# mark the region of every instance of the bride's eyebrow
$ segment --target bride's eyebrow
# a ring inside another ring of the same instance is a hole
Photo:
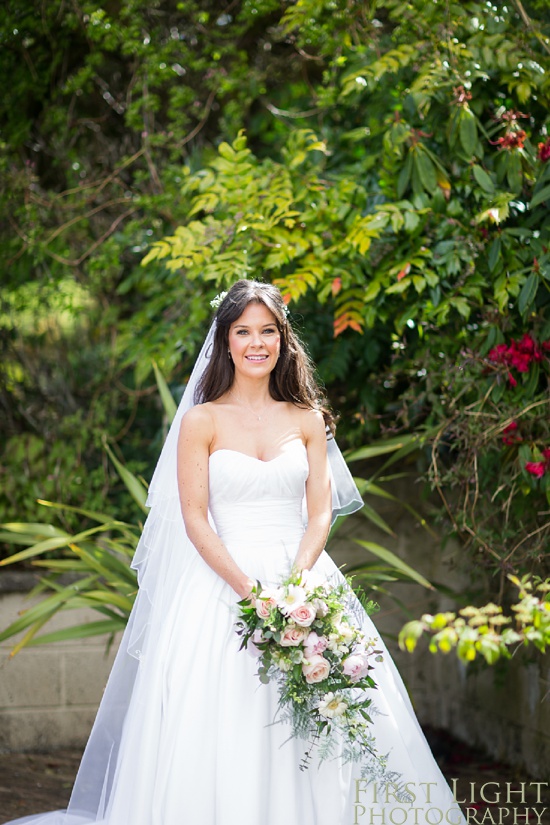
[[[276,322],[267,322],[269,323],[262,324],[260,328],[264,329],[265,328],[269,327],[276,326]],[[235,324],[233,328],[235,329],[240,328],[244,329],[248,329],[251,328],[247,325],[245,325]]]

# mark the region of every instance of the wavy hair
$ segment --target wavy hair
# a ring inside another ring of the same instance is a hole
[[[254,302],[264,304],[275,318],[280,335],[280,351],[278,360],[270,375],[269,390],[271,397],[278,401],[288,401],[299,407],[321,411],[327,429],[332,436],[335,430],[335,418],[315,377],[313,364],[287,318],[286,308],[280,292],[274,285],[251,280],[239,280],[231,287],[218,308],[216,315],[216,327],[211,358],[196,388],[194,400],[196,404],[213,401],[219,398],[231,388],[235,374],[233,361],[227,357],[229,328],[242,314],[248,305]]]

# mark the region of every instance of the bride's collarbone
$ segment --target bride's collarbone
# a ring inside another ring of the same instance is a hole
[[[305,440],[296,410],[286,402],[273,401],[262,417],[257,411],[246,407],[229,397],[212,403],[211,409],[214,414],[214,436],[210,444],[210,454],[219,451],[228,451],[242,454],[267,463],[285,452],[289,446],[299,441],[305,446]]]

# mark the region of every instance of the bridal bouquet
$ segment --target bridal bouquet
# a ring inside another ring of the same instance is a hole
[[[293,736],[305,738],[311,743],[300,766],[307,769],[313,747],[317,746],[321,762],[339,749],[345,761],[367,760],[371,764],[384,761],[375,753],[375,743],[368,726],[373,723],[367,711],[372,701],[365,692],[376,687],[372,674],[374,661],[381,661],[381,652],[376,649],[377,638],[366,638],[352,618],[353,608],[358,602],[347,581],[332,586],[312,571],[293,571],[277,588],[264,588],[259,582],[249,598],[239,602],[240,613],[236,625],[237,632],[242,638],[241,649],[245,648],[258,658],[258,674],[262,684],[276,679],[279,689],[279,708],[281,719],[290,722]],[[376,606],[371,603],[365,607],[371,612]]]

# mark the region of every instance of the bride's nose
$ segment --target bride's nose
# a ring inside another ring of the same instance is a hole
[[[263,342],[261,334],[259,331],[254,332],[254,330],[251,334],[251,338],[250,343],[253,346],[263,346]]]

